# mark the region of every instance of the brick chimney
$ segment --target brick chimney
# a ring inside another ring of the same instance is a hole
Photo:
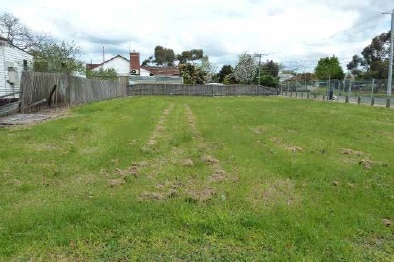
[[[135,75],[140,75],[140,54],[136,52],[131,52],[130,55],[130,74]]]

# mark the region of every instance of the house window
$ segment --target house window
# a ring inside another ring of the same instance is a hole
[[[28,70],[28,62],[25,58],[23,61],[23,70],[26,71]]]

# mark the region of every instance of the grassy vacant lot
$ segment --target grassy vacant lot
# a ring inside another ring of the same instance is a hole
[[[325,102],[263,97],[214,98],[188,97],[140,97],[114,100],[73,108],[68,117],[34,125],[0,130],[0,261],[70,261],[178,260],[262,261],[394,261],[394,110]]]

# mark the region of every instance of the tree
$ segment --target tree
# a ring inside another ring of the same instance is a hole
[[[232,66],[230,65],[223,65],[221,69],[217,75],[219,83],[223,83],[224,80],[226,76],[232,74],[234,70]]]
[[[190,63],[186,63],[184,64],[179,64],[179,68],[181,76],[183,77],[185,85],[186,84],[204,84],[206,78],[207,72],[206,72],[199,66]]]
[[[350,61],[347,65],[347,69],[351,71],[351,72],[355,77],[356,78],[362,78],[365,72],[364,71],[362,67],[364,66],[364,62],[362,58],[358,55],[357,54],[352,57],[352,61]]]
[[[90,79],[97,79],[110,80],[114,80],[118,79],[118,76],[116,70],[113,68],[109,68],[104,70],[101,68],[100,67],[99,71],[89,70],[86,71],[86,77]]]
[[[337,79],[342,80],[344,77],[344,73],[342,68],[340,65],[338,58],[334,56],[330,57],[322,58],[318,61],[318,64],[315,69],[315,73],[318,78],[323,79]]]
[[[362,52],[362,58],[358,55],[354,55],[351,61],[347,65],[347,69],[351,71],[353,75],[357,78],[370,78],[383,79],[387,78],[387,73],[389,61],[389,53],[391,32],[390,32],[380,34],[380,35],[374,37],[369,45],[364,48]]]
[[[235,65],[234,74],[235,78],[241,83],[250,84],[253,80],[254,78],[258,67],[255,60],[252,55],[245,53],[239,56],[238,62],[236,66]]]
[[[162,65],[169,66],[173,66],[175,58],[175,54],[173,50],[168,48],[165,48],[161,46],[156,46],[154,51],[154,55],[155,59],[154,61],[157,65],[164,66]]]
[[[80,53],[80,49],[73,43],[75,42],[69,43],[64,41],[60,44],[48,42],[40,44],[36,49],[32,51],[35,61],[33,67],[34,71],[42,72],[57,73],[63,73],[84,72],[85,70],[82,62],[78,60]]]
[[[271,60],[269,61],[267,60],[266,62],[261,65],[261,71],[274,77],[278,77],[279,71],[279,67],[280,67],[278,63],[276,63]]]
[[[0,34],[6,37],[10,44],[14,45],[24,50],[28,50],[36,47],[49,39],[48,35],[44,34],[37,33],[32,31],[26,26],[21,23],[19,19],[13,15],[6,12],[0,15]]]
[[[200,60],[204,57],[202,49],[193,49],[189,51],[184,51],[180,54],[177,55],[177,59],[178,59],[181,64],[192,62],[193,63],[195,62],[193,61]]]
[[[154,64],[153,60],[153,56],[150,56],[142,62],[141,66],[150,66]]]
[[[208,56],[204,56],[201,60],[201,65],[197,66],[205,73],[204,82],[206,82],[204,83],[211,82],[215,75],[217,71],[217,65],[209,61],[209,60]]]
[[[233,73],[226,75],[223,80],[223,84],[228,85],[235,84],[239,84],[239,82],[234,75],[234,73]]]
[[[271,87],[277,87],[279,84],[279,80],[278,76],[280,67],[278,63],[276,63],[271,60],[267,60],[266,62],[261,64],[260,66],[260,70],[257,70],[256,75],[253,81],[254,85],[260,83],[260,85]],[[259,74],[260,71],[260,76]],[[260,77],[260,82],[259,80]]]

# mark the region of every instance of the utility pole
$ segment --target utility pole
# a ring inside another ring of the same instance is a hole
[[[258,68],[258,85],[260,88],[260,84],[261,68],[261,58],[262,56],[266,56],[269,54],[263,54],[259,53],[261,54],[255,54],[255,57],[259,57]]]
[[[387,92],[387,98],[386,107],[390,108],[391,93],[392,87],[393,59],[393,54],[394,36],[394,8],[393,11],[390,13],[381,13],[384,14],[390,14],[391,16],[391,35],[390,48],[389,67],[388,73]]]

